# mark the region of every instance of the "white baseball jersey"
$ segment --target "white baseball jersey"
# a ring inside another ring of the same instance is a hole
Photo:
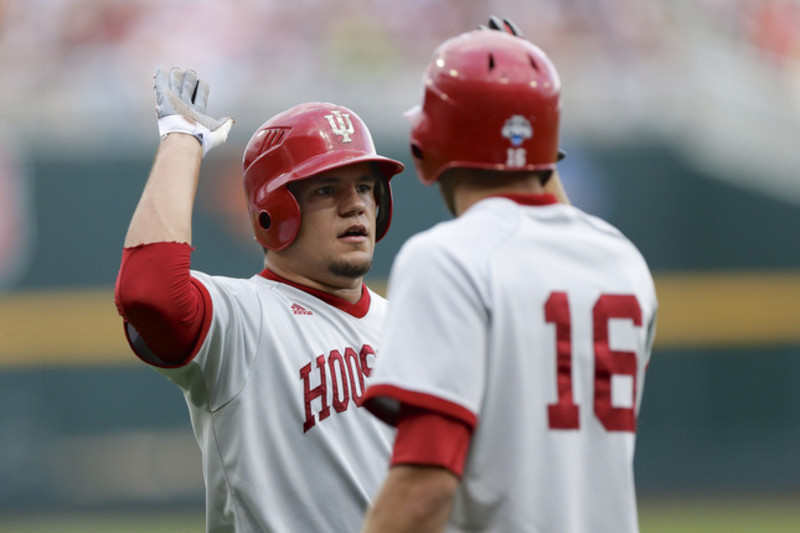
[[[192,273],[209,291],[214,306],[210,327],[197,356],[183,368],[158,370],[182,388],[186,398],[196,439],[203,453],[208,532],[358,532],[365,513],[387,471],[394,431],[356,405],[366,389],[365,381],[374,364],[386,311],[386,300],[370,291],[367,314],[360,318],[349,313],[359,306],[333,305],[303,290],[258,276],[248,279],[236,279]]]
[[[579,533],[588,532],[626,533],[638,531],[633,469],[636,422],[651,348],[657,304],[651,273],[637,249],[616,228],[569,205],[524,205],[550,196],[484,199],[455,220],[442,223],[404,244],[390,275],[390,307],[382,352],[367,395],[378,399],[369,409],[396,409],[398,400],[436,410],[476,426],[447,531]]]

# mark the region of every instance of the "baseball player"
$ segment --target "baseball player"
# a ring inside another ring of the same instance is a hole
[[[412,114],[410,140],[417,173],[424,184],[436,184],[456,218],[413,237],[401,248],[389,278],[390,307],[382,350],[364,399],[367,409],[398,428],[389,472],[364,525],[365,532],[467,532],[628,533],[638,531],[633,465],[637,420],[654,331],[657,300],[650,271],[636,247],[611,225],[557,199],[546,191],[558,158],[558,133],[561,103],[559,74],[543,51],[522,37],[511,23],[492,20],[489,29],[476,29],[446,41],[434,53],[425,75],[423,104]]]
[[[402,163],[377,155],[368,128],[353,110],[327,103],[307,103],[290,108],[265,122],[250,139],[243,156],[244,186],[256,240],[265,248],[265,269],[247,280],[190,271],[192,209],[202,157],[227,139],[233,120],[212,118],[206,111],[208,85],[190,70],[158,68],[155,78],[158,124],[162,138],[150,174],[127,233],[115,296],[134,353],[182,389],[202,455],[208,532],[350,532],[359,529],[368,505],[386,472],[394,431],[359,407],[380,343],[387,302],[364,285],[362,279],[371,266],[374,245],[389,229],[392,209],[390,178],[403,170]]]

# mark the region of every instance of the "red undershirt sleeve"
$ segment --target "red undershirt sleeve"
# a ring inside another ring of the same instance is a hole
[[[399,417],[391,465],[406,464],[444,467],[460,478],[463,472],[471,439],[471,428],[466,424],[453,418],[428,410],[409,406],[404,404]]]
[[[185,243],[159,242],[124,249],[115,289],[115,300],[119,314],[123,317],[129,342],[136,355],[150,364],[165,367],[179,367],[189,362],[201,344],[208,330],[211,314],[211,300],[205,287],[190,275],[191,246]]]

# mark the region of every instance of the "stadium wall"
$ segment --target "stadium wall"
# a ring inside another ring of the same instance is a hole
[[[655,274],[661,304],[657,342],[648,375],[639,430],[636,467],[640,490],[657,493],[797,491],[800,487],[800,421],[794,414],[800,407],[800,390],[792,382],[800,370],[800,249],[795,231],[800,225],[800,207],[782,199],[739,188],[691,164],[676,151],[658,142],[642,142],[639,146],[568,145],[569,157],[559,168],[573,203],[614,223],[640,247]],[[104,508],[135,505],[203,505],[199,456],[180,391],[128,353],[113,302],[113,290],[124,234],[150,166],[149,152],[130,155],[78,156],[27,153],[21,166],[23,208],[2,224],[24,237],[0,250],[6,269],[0,299],[0,439],[0,509]],[[193,268],[231,276],[250,276],[261,267],[260,251],[249,234],[239,178],[239,154],[230,146],[209,159],[203,173],[195,213]],[[406,162],[408,170],[394,179],[395,211],[391,232],[379,245],[371,280],[381,290],[395,253],[408,236],[448,217],[435,191],[424,189],[416,180],[403,143],[377,139],[384,152]]]

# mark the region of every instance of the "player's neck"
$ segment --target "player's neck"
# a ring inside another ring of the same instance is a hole
[[[360,301],[362,295],[363,281],[363,277],[353,277],[337,276],[332,274],[325,276],[314,276],[291,270],[282,267],[278,261],[270,261],[269,258],[265,262],[265,267],[270,271],[280,277],[292,283],[332,295],[354,304]]]
[[[454,215],[459,216],[469,209],[474,204],[489,197],[507,194],[541,194],[545,192],[541,179],[537,174],[528,172],[496,172],[467,168],[457,168],[450,171],[448,188],[452,191]]]
[[[538,187],[496,187],[473,189],[465,189],[456,191],[454,198],[454,207],[456,216],[460,216],[476,203],[487,198],[491,197],[507,195],[527,195],[544,194],[542,187],[537,183]]]

